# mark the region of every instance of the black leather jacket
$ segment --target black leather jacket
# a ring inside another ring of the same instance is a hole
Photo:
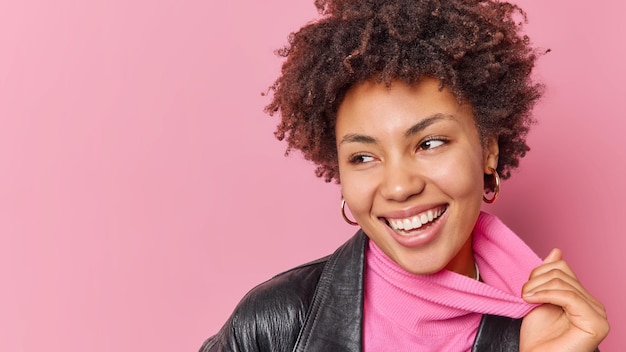
[[[282,273],[252,289],[241,301],[227,322],[218,333],[204,342],[199,352],[247,351],[292,352],[334,351],[360,352],[362,348],[362,327],[364,272],[366,236],[360,230],[356,235],[329,256]],[[496,351],[500,352],[519,351],[519,336],[521,320],[484,314],[471,351]]]

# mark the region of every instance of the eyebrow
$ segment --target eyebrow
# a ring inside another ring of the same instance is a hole
[[[441,120],[452,119],[455,118],[451,115],[441,113],[437,113],[426,118],[420,121],[409,128],[405,133],[405,138],[410,137],[418,133],[426,128],[431,125]],[[357,134],[345,134],[342,138],[339,144],[348,143],[358,143],[373,144],[377,142],[376,138],[367,135]]]
[[[426,128],[431,125],[439,121],[449,119],[453,119],[455,118],[451,115],[440,113],[438,113],[433,115],[422,120],[411,127],[405,132],[405,138],[410,137],[418,133]]]

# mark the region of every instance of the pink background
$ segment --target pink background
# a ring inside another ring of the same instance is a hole
[[[272,52],[284,44],[288,33],[317,15],[311,0],[235,1],[20,0],[0,2],[0,351],[196,351],[204,339],[217,331],[245,291],[277,272],[329,253],[356,230],[340,220],[338,187],[313,177],[313,167],[296,155],[284,159],[284,146],[271,135],[277,121],[261,112],[268,99],[260,95],[275,78],[281,62]],[[520,2],[531,15],[527,30],[536,44],[553,50],[541,59],[537,74],[548,86],[546,97],[535,113],[540,121],[529,138],[533,149],[513,178],[505,183],[498,203],[485,209],[498,214],[543,257],[553,246],[560,246],[582,281],[607,307],[613,331],[601,346],[608,352],[626,344],[626,313],[621,300],[626,295],[624,218],[626,193],[624,88],[626,55],[624,1],[525,0]]]

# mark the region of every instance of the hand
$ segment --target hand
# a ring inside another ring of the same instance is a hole
[[[593,352],[610,331],[604,306],[584,289],[571,269],[566,262],[562,260],[561,250],[555,249],[545,258],[544,263],[533,270],[528,281],[522,289],[523,299],[530,303],[538,303],[543,304],[530,312],[523,320],[520,335],[520,352],[565,351]]]

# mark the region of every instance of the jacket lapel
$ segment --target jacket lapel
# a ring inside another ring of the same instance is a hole
[[[366,237],[360,229],[353,237],[330,256],[318,283],[306,321],[300,332],[297,342],[293,352],[341,351],[358,352],[362,350],[362,323],[363,287]]]

